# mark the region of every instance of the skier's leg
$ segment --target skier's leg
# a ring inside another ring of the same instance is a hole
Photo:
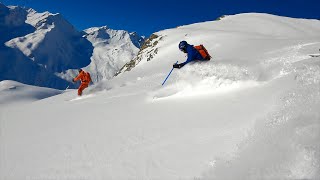
[[[89,86],[87,85],[89,84],[86,84],[82,83],[79,88],[78,91],[78,95],[81,96],[82,95],[82,91]]]
[[[81,84],[79,88],[78,89],[78,95],[81,96],[82,94],[82,92],[85,88],[84,84]]]
[[[81,96],[82,94],[82,89],[83,91],[81,84],[80,87],[78,89],[78,96]]]

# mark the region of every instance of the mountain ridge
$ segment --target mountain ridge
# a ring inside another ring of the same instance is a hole
[[[0,80],[13,80],[32,85],[42,86],[60,89],[64,89],[68,86],[74,89],[77,85],[72,83],[72,78],[76,77],[79,67],[88,70],[93,76],[93,81],[97,82],[103,79],[109,79],[113,77],[116,71],[118,71],[123,64],[130,60],[137,52],[144,39],[135,32],[131,33],[121,30],[117,31],[108,28],[108,31],[121,32],[125,40],[118,44],[116,42],[120,40],[119,36],[111,37],[104,37],[104,39],[90,41],[87,37],[91,36],[84,31],[79,31],[59,13],[54,14],[47,11],[40,13],[31,8],[24,8],[16,6],[6,6],[0,3],[0,33],[4,35],[0,37],[0,43],[4,43],[0,47],[1,51],[0,56],[2,65],[0,68]],[[111,52],[115,47],[124,49],[116,55]],[[95,42],[102,44],[94,49]],[[17,69],[10,73],[10,68]],[[102,43],[102,41],[109,41],[112,43]],[[29,75],[30,71],[36,71],[30,73],[34,76]],[[97,29],[103,29],[107,26],[105,26]],[[123,53],[123,56],[118,55]]]

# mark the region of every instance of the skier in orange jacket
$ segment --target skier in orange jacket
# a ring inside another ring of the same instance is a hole
[[[86,88],[87,88],[89,84],[91,81],[91,77],[89,73],[84,71],[81,69],[79,69],[79,73],[77,77],[76,77],[71,81],[75,82],[79,80],[81,81],[81,84],[79,88],[78,89],[78,96],[81,96],[82,95],[82,91]]]

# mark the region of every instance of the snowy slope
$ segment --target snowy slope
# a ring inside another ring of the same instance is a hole
[[[61,94],[63,91],[52,89],[33,86],[26,85],[18,82],[6,80],[7,81],[0,81],[0,105],[1,109],[8,108],[8,106],[17,106],[17,104],[26,104],[53,96],[59,94]]]
[[[152,45],[144,49],[137,64],[129,71],[125,71],[111,80],[105,80],[85,90],[83,98],[76,98],[76,91],[71,91],[24,106],[9,107],[0,114],[1,134],[0,139],[0,179],[166,179],[318,179],[320,175],[320,142],[320,57],[313,58],[308,55],[317,53],[320,45],[320,22],[315,20],[294,19],[264,14],[249,13],[229,16],[217,21],[194,24],[166,30],[155,33],[158,37]],[[186,58],[177,48],[180,40],[186,40],[193,45],[204,44],[214,58],[210,62],[193,62],[179,70],[175,70],[163,88],[161,84],[175,61],[183,62]]]

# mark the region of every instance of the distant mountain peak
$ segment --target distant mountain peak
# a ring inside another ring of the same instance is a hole
[[[0,67],[1,71],[6,73],[0,74],[0,81],[4,78],[19,81],[23,83],[56,88],[66,88],[66,83],[64,80],[70,81],[77,73],[77,68],[83,68],[91,73],[92,79],[96,82],[105,79],[110,79],[124,64],[128,62],[136,56],[144,40],[138,33],[112,29],[107,26],[93,27],[80,32],[59,13],[39,12],[31,8],[23,8],[16,6],[8,7],[0,3],[0,32],[1,36],[0,39],[3,44],[0,48],[0,59],[4,59],[4,61],[10,61],[6,59],[13,59],[18,62],[13,62],[9,65]],[[29,76],[25,79],[27,71],[34,71],[28,74],[39,74],[39,77]],[[6,70],[1,70],[5,67],[7,69],[16,68],[16,73],[11,73]],[[24,67],[20,66],[17,69],[14,64],[23,64],[24,61]],[[38,81],[46,78],[47,82]],[[1,54],[1,50],[6,52]]]

